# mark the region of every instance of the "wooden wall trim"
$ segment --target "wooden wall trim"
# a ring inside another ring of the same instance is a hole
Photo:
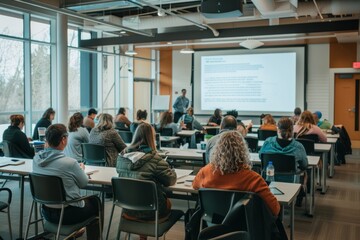
[[[160,50],[160,95],[170,95],[169,110],[170,111],[171,111],[172,95],[172,50]]]

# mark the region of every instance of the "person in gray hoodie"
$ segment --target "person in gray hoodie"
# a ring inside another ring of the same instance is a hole
[[[143,122],[145,123],[140,123],[135,132],[132,143],[124,150],[122,155],[117,158],[117,170],[119,177],[123,177],[154,181],[156,184],[158,192],[159,208],[159,222],[164,221],[170,216],[171,203],[170,201],[166,196],[164,187],[170,186],[175,184],[177,179],[176,172],[172,169],[170,167],[168,163],[160,157],[156,151],[155,140],[155,131],[150,124]],[[136,211],[125,209],[123,211],[124,217],[133,220],[150,221],[154,221],[154,215],[152,211]],[[147,239],[144,235],[139,239]]]
[[[88,177],[83,170],[84,166],[79,164],[74,158],[66,157],[63,151],[67,144],[68,134],[66,128],[63,124],[53,124],[47,129],[45,135],[48,147],[36,154],[33,160],[33,173],[55,176],[61,177],[62,179],[66,194],[66,200],[72,200],[81,197],[80,188],[84,188],[88,183]],[[84,221],[92,216],[98,216],[101,206],[99,198],[94,196],[92,196],[82,201],[72,203],[64,209],[63,225],[73,225]],[[42,212],[45,219],[54,223],[58,223],[59,221],[61,209],[53,205],[42,205]],[[101,234],[99,230],[99,221],[86,226],[87,235],[87,239],[99,239]],[[102,209],[100,211],[102,214]]]

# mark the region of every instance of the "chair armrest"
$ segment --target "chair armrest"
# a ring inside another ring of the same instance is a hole
[[[4,191],[8,192],[8,196],[7,203],[10,205],[12,198],[12,193],[10,189],[8,188],[0,188],[0,192],[3,191]]]

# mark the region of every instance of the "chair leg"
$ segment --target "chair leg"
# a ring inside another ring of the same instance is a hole
[[[34,205],[34,201],[33,200],[30,210],[28,220],[27,226],[25,234],[25,238],[23,239],[27,239],[28,238],[28,234],[31,220],[32,213]]]
[[[106,240],[108,240],[110,230],[111,226],[111,224],[113,216],[115,205],[113,204],[110,217],[109,222],[109,223],[106,236]]]
[[[58,228],[56,236],[56,238],[54,239],[59,240],[60,236],[60,232],[63,218],[64,212],[64,205],[62,205],[61,211]]]
[[[13,239],[12,236],[12,228],[10,216],[10,207],[9,205],[7,211],[8,219],[9,229],[10,239],[12,240]]]

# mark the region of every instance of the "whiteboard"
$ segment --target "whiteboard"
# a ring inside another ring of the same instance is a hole
[[[157,111],[165,111],[169,110],[170,95],[153,95],[152,102],[152,110]]]

